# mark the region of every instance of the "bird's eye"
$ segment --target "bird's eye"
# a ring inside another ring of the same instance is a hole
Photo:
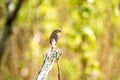
[[[61,32],[59,29],[58,32]]]

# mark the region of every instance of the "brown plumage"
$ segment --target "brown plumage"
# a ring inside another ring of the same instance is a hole
[[[59,37],[59,33],[62,32],[58,29],[57,29],[55,30],[54,30],[50,36],[50,43],[53,49],[54,48],[55,48],[56,43],[57,44]]]

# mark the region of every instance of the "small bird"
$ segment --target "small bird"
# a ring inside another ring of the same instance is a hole
[[[58,41],[60,37],[60,34],[61,30],[57,29],[55,29],[50,36],[50,41],[51,49],[54,49],[55,48]]]

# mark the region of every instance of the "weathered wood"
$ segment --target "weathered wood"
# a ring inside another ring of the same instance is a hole
[[[56,60],[58,60],[59,57],[62,53],[63,52],[59,49],[52,49],[50,48],[47,54],[46,55],[46,56],[41,69],[38,75],[36,80],[47,80],[47,77],[49,72],[52,68],[52,67]]]

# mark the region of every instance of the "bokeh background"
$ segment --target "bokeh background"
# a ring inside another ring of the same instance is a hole
[[[2,58],[2,64],[0,67],[0,80],[35,80],[36,77],[40,69],[45,55],[50,47],[49,42],[49,37],[51,33],[54,29],[60,29],[62,32],[62,36],[57,45],[57,47],[64,51],[60,57],[59,61],[61,76],[61,80],[120,80],[120,0],[24,0],[22,5],[12,25],[12,33],[7,41],[7,45],[5,47],[4,54]],[[5,21],[6,21],[6,16],[7,8],[6,10],[5,0],[0,0],[0,38],[1,38]],[[57,80],[57,67],[55,63],[48,76],[48,80]],[[14,5],[18,0],[11,0]]]

